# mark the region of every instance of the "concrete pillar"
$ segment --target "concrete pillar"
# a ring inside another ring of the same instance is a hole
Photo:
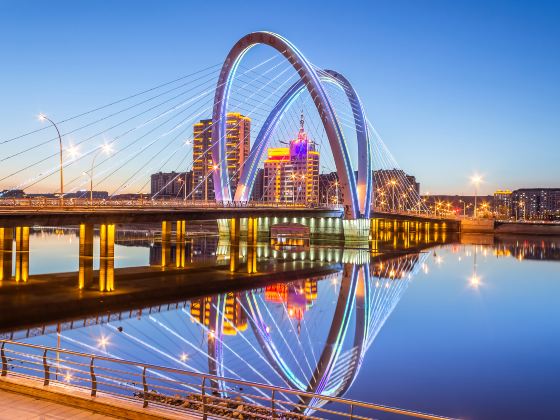
[[[342,220],[343,227],[344,237],[345,242],[357,242],[366,244],[366,246],[369,241],[370,229],[370,223],[369,219],[356,219],[352,220]]]
[[[114,251],[115,229],[115,224],[102,224],[100,227],[100,257],[99,280],[99,290],[102,292],[114,291]]]
[[[161,242],[161,267],[168,267],[171,263],[171,229],[172,225],[170,221],[162,221]]]
[[[251,274],[257,272],[257,257],[258,219],[256,218],[248,218],[247,227],[247,273]]]
[[[13,228],[0,228],[0,281],[7,280],[11,280],[12,276],[13,233]]]
[[[15,231],[16,249],[16,267],[15,278],[16,282],[27,282],[29,275],[29,227],[24,226],[22,227],[16,227]]]
[[[185,240],[186,240],[186,220],[178,220],[176,224],[176,257],[175,259],[177,268],[184,268],[186,264]]]
[[[80,290],[91,287],[93,281],[93,250],[94,228],[93,224],[81,224],[79,234],[79,279],[78,285]]]
[[[240,222],[240,218],[231,218],[230,221],[230,271],[233,272],[237,271],[239,267],[240,235],[241,226]]]

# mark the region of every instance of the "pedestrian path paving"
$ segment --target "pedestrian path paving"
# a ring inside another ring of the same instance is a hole
[[[35,398],[30,396],[8,392],[0,390],[0,420],[36,420],[87,419],[101,420],[104,419],[114,419],[114,417],[110,417],[92,412],[87,410],[68,406],[45,400]]]

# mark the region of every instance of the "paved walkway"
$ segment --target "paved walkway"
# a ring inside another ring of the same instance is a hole
[[[4,391],[0,389],[0,420],[26,420],[35,419],[40,420],[79,419],[92,419],[96,420],[109,419],[114,419],[114,418],[81,409],[58,404],[50,401],[38,399],[33,397]]]

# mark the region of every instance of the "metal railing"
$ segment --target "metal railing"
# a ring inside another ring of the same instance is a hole
[[[59,198],[46,198],[0,198],[0,209],[19,208],[77,209],[79,208],[88,209],[103,208],[101,209],[114,208],[160,208],[162,207],[204,209],[255,208],[282,208],[342,210],[343,205],[310,203],[306,204],[298,203],[265,202],[259,201],[235,202],[201,201],[196,201],[177,199],[95,199],[92,201],[85,198],[65,198],[62,206]]]
[[[204,419],[242,417],[246,419],[307,419],[334,418],[369,419],[383,412],[418,418],[439,420],[448,418],[418,412],[323,395],[189,371],[55,348],[4,340],[0,340],[1,377],[11,376],[33,378],[41,381],[45,387],[54,384],[67,388],[70,394],[75,387],[86,391],[93,397],[101,395],[110,396],[136,401],[144,408],[150,406],[185,414],[195,413]]]

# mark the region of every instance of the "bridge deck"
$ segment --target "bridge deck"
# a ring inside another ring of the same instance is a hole
[[[0,208],[0,227],[20,226],[25,225],[30,226],[35,225],[54,226],[77,225],[83,223],[92,223],[96,224],[105,223],[150,223],[180,219],[189,220],[207,220],[226,219],[234,217],[246,218],[247,217],[342,217],[342,210],[337,209],[313,208],[258,207],[211,207],[207,208],[201,207],[192,208],[186,207],[102,207],[86,208],[82,207],[54,208],[31,208],[27,207],[15,208]]]

